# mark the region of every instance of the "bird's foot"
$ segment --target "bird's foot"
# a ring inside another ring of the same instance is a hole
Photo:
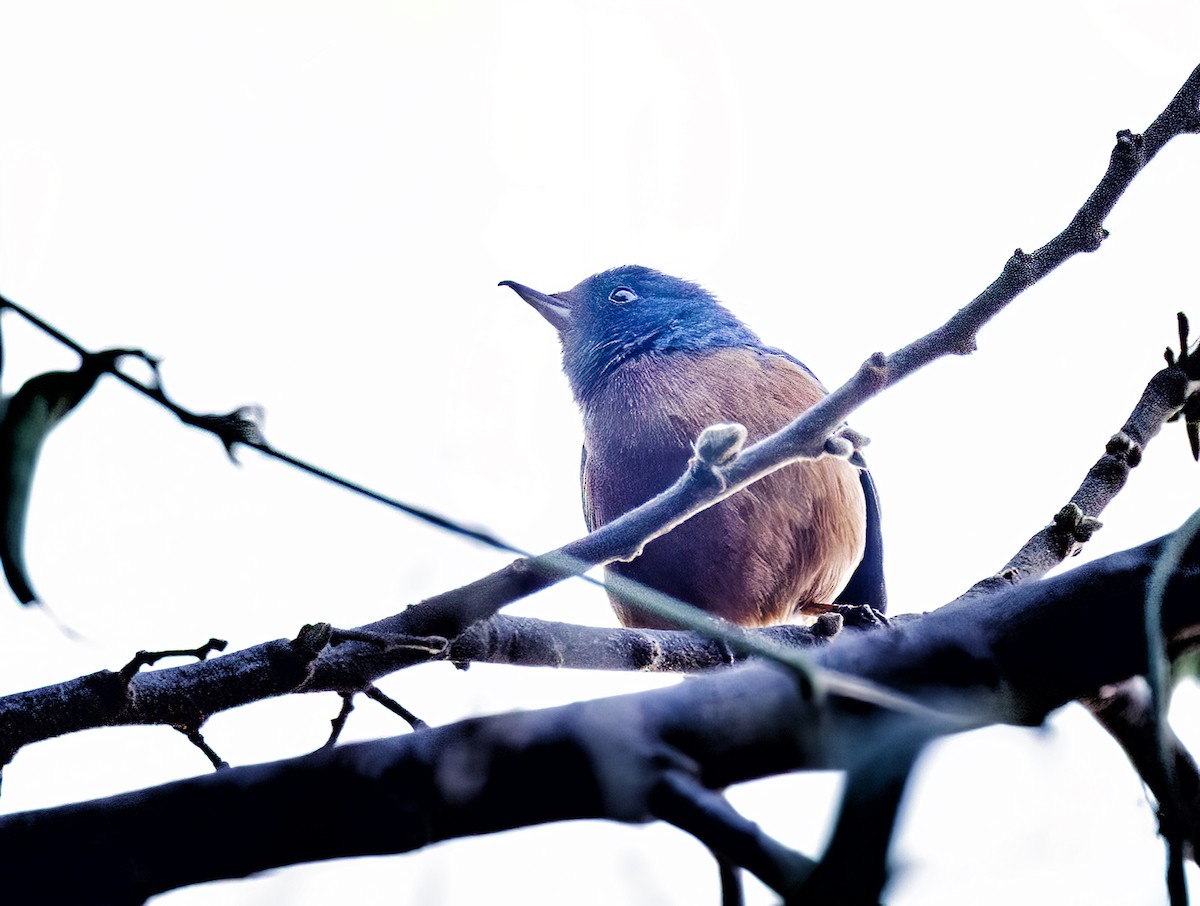
[[[888,619],[883,613],[868,605],[844,604],[839,603],[831,606],[831,612],[841,614],[845,626],[860,629],[871,629],[890,626]]]

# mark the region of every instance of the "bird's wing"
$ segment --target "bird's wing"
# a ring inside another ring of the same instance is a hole
[[[787,360],[801,368],[817,385],[824,393],[828,392],[812,370],[801,361],[786,351],[776,347],[760,346],[760,351],[766,354],[779,356]]]
[[[877,490],[873,478],[867,469],[861,468],[859,474],[866,505],[866,541],[863,557],[846,587],[834,603],[868,605],[881,614],[885,612],[887,598],[883,564],[883,551],[880,509]],[[818,378],[805,364],[784,350],[773,347],[762,347],[765,353],[781,356],[799,367],[825,391]]]
[[[859,473],[866,504],[866,541],[863,557],[847,585],[834,603],[867,605],[882,614],[886,609],[887,598],[884,572],[880,509],[877,491],[871,474],[864,468]]]
[[[589,532],[593,531],[596,527],[594,508],[589,498],[585,477],[588,455],[587,447],[583,444],[581,456],[580,475],[581,497],[583,513],[586,526]]]

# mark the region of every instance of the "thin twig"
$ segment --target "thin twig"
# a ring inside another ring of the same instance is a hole
[[[377,687],[372,685],[363,692],[366,696],[404,719],[414,731],[428,728],[428,724],[411,712],[398,702],[388,696]]]
[[[215,752],[208,744],[198,727],[176,725],[174,728],[183,735],[195,746],[203,752],[210,762],[215,770],[222,770],[229,769],[230,765]]]
[[[331,731],[328,738],[321,748],[326,749],[334,747],[343,731],[350,714],[354,709],[353,699],[356,692],[350,691],[340,692],[341,706],[338,714],[331,721]]]
[[[189,657],[201,661],[205,660],[210,653],[222,651],[228,646],[228,642],[222,639],[210,638],[207,642],[197,648],[189,649],[176,649],[153,651],[138,651],[132,659],[121,669],[120,674],[127,682],[139,671],[142,666],[151,666],[161,659],[172,657]]]
[[[407,650],[423,653],[435,658],[445,654],[449,645],[449,640],[439,636],[415,636],[403,634],[391,635],[359,629],[342,629],[334,628],[331,633],[330,644],[336,645],[352,641],[366,643],[377,647],[383,651]]]
[[[231,417],[237,414],[219,415],[195,413],[172,401],[160,385],[149,386],[115,367],[108,371],[121,382],[167,409],[183,422],[214,434],[228,447],[232,443],[238,443],[314,476],[407,514],[443,530],[466,537],[507,553],[528,557],[530,553],[508,543],[482,529],[469,527],[449,518],[376,491],[277,449],[258,436],[229,436]],[[0,294],[0,308],[8,308],[51,337],[84,357],[92,356],[91,352],[75,340],[17,303]]]

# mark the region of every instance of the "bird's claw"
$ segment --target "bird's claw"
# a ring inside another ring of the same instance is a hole
[[[845,626],[860,629],[871,629],[890,626],[889,620],[883,613],[868,605],[848,604],[834,604],[830,611],[841,615]]]

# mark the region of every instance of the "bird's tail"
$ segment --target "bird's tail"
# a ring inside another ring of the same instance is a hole
[[[846,587],[837,597],[834,604],[852,604],[869,606],[882,615],[886,610],[887,596],[883,565],[883,547],[880,510],[878,495],[872,476],[867,470],[863,469],[859,473],[866,504],[866,537],[863,557]]]

